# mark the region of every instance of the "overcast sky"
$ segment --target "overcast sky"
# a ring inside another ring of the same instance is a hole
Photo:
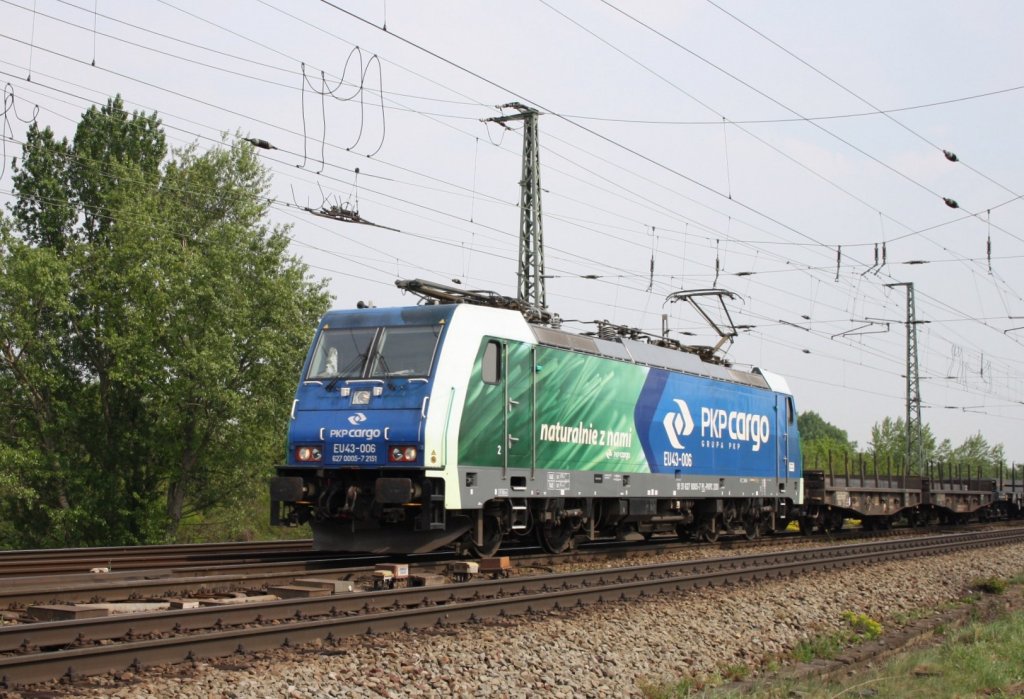
[[[69,136],[83,110],[119,92],[131,109],[159,112],[173,147],[210,148],[227,132],[265,139],[278,149],[260,153],[273,175],[273,221],[292,226],[293,252],[328,282],[338,308],[368,299],[380,306],[414,303],[394,287],[395,278],[419,278],[516,295],[521,130],[482,121],[511,112],[496,107],[515,100],[539,108],[548,303],[575,330],[593,330],[588,321],[606,320],[660,334],[664,312],[676,340],[714,344],[692,310],[664,301],[671,291],[720,287],[738,294],[729,311],[743,330],[726,354],[738,366],[757,365],[787,376],[801,410],[815,410],[866,447],[874,422],[905,415],[906,289],[889,284],[913,282],[916,296],[923,418],[938,438],[958,444],[975,432],[1005,446],[1008,461],[1024,462],[1024,143],[1020,126],[1024,103],[1024,4],[1013,2],[744,2],[693,0],[678,2],[482,2],[362,1],[0,0],[0,76],[7,84],[0,203],[10,203],[10,157],[19,154],[27,119],[38,104],[40,121]],[[378,227],[333,221],[303,210],[342,205]]]

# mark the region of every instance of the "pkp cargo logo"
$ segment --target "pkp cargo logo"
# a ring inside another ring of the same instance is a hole
[[[677,450],[681,450],[685,449],[684,445],[680,442],[680,437],[685,437],[690,435],[694,428],[694,423],[689,411],[687,404],[683,399],[673,399],[678,407],[678,412],[670,412],[665,415],[663,422],[667,437],[672,447]]]
[[[352,415],[347,418],[348,422],[353,425],[358,425],[366,421],[367,417],[361,411]]]

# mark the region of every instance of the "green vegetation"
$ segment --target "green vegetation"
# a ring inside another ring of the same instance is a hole
[[[685,678],[681,682],[642,686],[643,695],[652,699],[675,697],[744,697],[780,699],[789,697],[814,698],[851,696],[945,698],[988,696],[1024,696],[1024,611],[1011,612],[995,620],[979,620],[980,607],[968,606],[971,622],[962,627],[941,624],[933,629],[935,641],[931,646],[901,654],[880,664],[871,663],[839,674],[830,681],[814,675],[799,680],[773,677],[781,665],[775,657],[762,660],[762,678],[738,688],[728,684],[733,681],[746,679],[746,669],[737,671],[730,665],[709,677]],[[848,647],[881,637],[884,629],[879,622],[864,614],[847,611],[841,615],[848,629],[807,640],[794,650],[790,660],[804,662],[835,658]],[[994,577],[976,580],[971,589],[988,594],[1002,594],[1012,585],[1024,585],[1024,573],[1008,579]],[[908,616],[915,619],[926,617],[935,610],[920,610]],[[960,604],[973,604],[976,596]]]
[[[807,698],[850,696],[944,698],[994,696],[1024,696],[1024,613],[1018,612],[991,623],[976,622],[956,631],[947,631],[937,646],[901,655],[877,667],[864,669],[834,682],[825,682],[812,678],[807,680],[774,682],[769,679],[752,690],[741,693],[722,688],[701,693],[692,693],[688,696],[779,698],[796,696]]]
[[[835,659],[845,648],[881,637],[883,630],[881,623],[862,613],[846,611],[841,615],[848,628],[841,631],[812,638],[800,643],[792,652],[792,659],[801,662],[810,662],[817,659]],[[738,664],[724,665],[717,673],[707,677],[688,677],[674,683],[643,684],[639,687],[647,699],[668,699],[674,697],[701,696],[717,696],[714,690],[725,683],[747,679],[750,672],[749,666]],[[764,670],[772,672],[778,669],[778,661],[767,659]]]
[[[818,659],[834,659],[847,647],[878,638],[882,634],[883,628],[880,623],[865,614],[848,611],[844,611],[842,617],[849,627],[841,631],[812,638],[802,642],[794,649],[793,654],[794,659],[800,662],[808,662]]]
[[[814,411],[798,415],[798,426],[805,469],[819,469],[841,474],[848,470],[851,474],[858,474],[863,466],[866,473],[900,473],[906,457],[906,424],[903,418],[886,417],[872,427],[869,449],[859,450],[856,442],[849,441],[846,432],[826,421]],[[1002,444],[990,445],[980,433],[966,438],[961,445],[954,447],[949,440],[937,441],[929,426],[922,425],[924,458],[926,462],[943,465],[944,473],[952,473],[956,468],[963,476],[997,478],[1011,479],[1006,469],[1004,452]]]
[[[1003,579],[994,577],[978,580],[972,583],[971,588],[989,594],[1003,594],[1006,590],[1008,586],[1008,582]]]
[[[287,253],[287,229],[268,223],[268,175],[248,144],[238,139],[201,153],[193,146],[169,154],[157,115],[126,112],[119,97],[84,113],[71,142],[36,124],[29,129],[22,157],[13,161],[15,201],[0,218],[0,544],[9,548],[153,543],[177,539],[183,522],[234,519],[223,535],[255,535],[267,509],[258,512],[272,464],[280,461],[291,395],[313,324],[329,303],[323,285],[309,280],[306,266]]]
[[[801,444],[801,449],[805,465],[820,464],[820,468],[827,468],[829,458],[840,463],[844,458],[851,458],[856,452],[856,443],[849,440],[846,432],[826,421],[817,413],[813,411],[798,414],[797,421]]]

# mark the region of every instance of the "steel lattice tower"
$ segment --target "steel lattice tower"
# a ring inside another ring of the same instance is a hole
[[[906,334],[906,473],[915,473],[923,476],[924,458],[923,431],[921,417],[921,402],[917,334],[917,326],[921,321],[916,320],[915,297],[913,283],[892,283],[889,287],[907,287]]]
[[[544,256],[538,130],[537,123],[538,111],[518,103],[509,103],[501,107],[518,109],[518,114],[491,118],[486,120],[503,124],[510,121],[524,121],[520,213],[520,232],[518,278],[518,299],[526,305],[538,316],[547,308],[544,269]]]

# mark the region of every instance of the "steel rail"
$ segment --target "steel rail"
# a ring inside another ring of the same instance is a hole
[[[37,578],[44,574],[88,576],[92,568],[107,568],[116,573],[131,573],[153,569],[186,568],[207,569],[210,564],[234,564],[266,562],[307,557],[367,558],[370,554],[345,554],[314,550],[310,539],[261,542],[239,542],[196,544],[0,551],[0,576],[6,586],[20,583],[18,576]],[[618,548],[627,553],[636,550],[636,542],[597,541],[584,544],[577,552],[589,549],[599,549],[611,552]],[[867,532],[857,529],[830,533],[831,538],[881,536],[899,534],[905,530]],[[694,544],[676,541],[674,535],[653,539],[647,546],[677,548]],[[722,548],[738,548],[758,543],[740,539],[721,540],[717,545]],[[796,532],[776,532],[772,539],[801,538]],[[532,547],[519,546],[503,550],[507,554],[536,550]],[[409,560],[420,559],[425,555],[412,555]]]
[[[372,572],[375,563],[396,561],[377,555],[339,555],[326,552],[314,552],[324,556],[285,561],[160,569],[119,571],[108,573],[53,576],[36,576],[4,579],[0,597],[0,609],[13,609],[33,604],[126,601],[157,596],[190,595],[198,589],[206,594],[231,592],[287,582],[302,575],[340,576],[346,579]],[[694,544],[666,539],[643,543],[601,542],[579,551],[565,554],[531,553],[514,556],[517,567],[547,567],[566,563],[624,559],[637,554],[656,555],[692,548]],[[456,557],[449,552],[398,557],[418,572],[439,572]],[[720,548],[734,549],[740,542],[726,542]]]
[[[227,561],[240,562],[284,558],[290,556],[307,555],[313,551],[311,540],[248,542],[120,547],[103,547],[76,549],[55,549],[0,551],[0,578],[24,575],[39,575],[45,573],[85,573],[94,567],[124,570]]]
[[[22,647],[57,645],[86,641],[109,632],[96,633],[103,623],[120,625],[120,637],[131,638],[142,633],[168,633],[145,624],[163,616],[162,625],[175,624],[173,631],[262,623],[257,628],[242,628],[148,640],[130,640],[123,643],[27,653],[0,658],[2,684],[10,686],[78,676],[255,651],[360,633],[379,633],[505,615],[572,607],[605,601],[628,600],[653,594],[793,575],[814,570],[833,569],[1024,540],[1023,528],[975,534],[955,534],[758,554],[736,558],[695,560],[460,584],[257,604],[238,609],[192,610],[160,615],[137,615],[126,619],[55,622],[3,629],[4,647],[10,649],[20,630]]]
[[[229,563],[213,566],[195,566],[117,571],[102,573],[67,574],[59,576],[31,576],[4,579],[0,597],[0,609],[15,609],[34,604],[128,601],[161,596],[191,596],[198,588],[206,595],[232,592],[288,582],[296,576],[312,574],[342,577],[346,579],[372,571],[374,563],[389,562],[387,557],[360,555],[340,555],[323,552],[309,552],[308,556],[281,561]],[[517,568],[543,568],[571,562],[582,563],[597,560],[621,560],[636,555],[660,555],[693,548],[696,544],[665,537],[645,542],[595,542],[572,553],[556,554],[528,552],[513,557]],[[755,548],[791,541],[812,543],[816,540],[794,534],[753,540],[737,539],[718,542],[717,549],[724,550]],[[418,572],[443,572],[438,568],[455,558],[450,552],[401,557]],[[907,529],[864,532],[847,530],[827,535],[834,541],[845,539],[875,539],[906,535]],[[698,544],[705,551],[708,544]]]

